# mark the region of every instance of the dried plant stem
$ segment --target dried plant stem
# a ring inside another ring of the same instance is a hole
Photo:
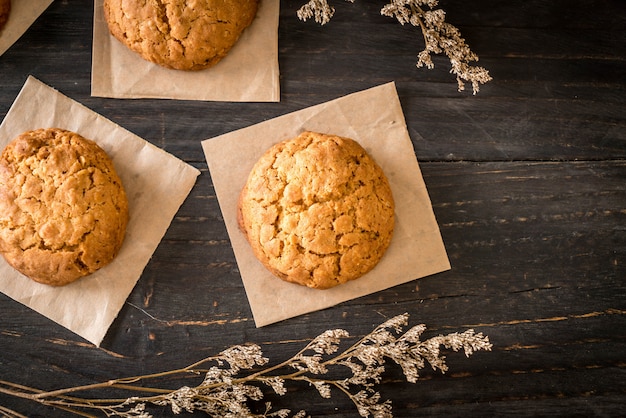
[[[445,358],[440,351],[441,347],[456,351],[463,350],[467,356],[478,350],[491,350],[488,338],[471,330],[460,333],[436,336],[421,342],[420,337],[426,328],[420,324],[403,332],[402,327],[408,323],[408,313],[386,321],[339,353],[340,344],[350,336],[343,330],[328,330],[314,339],[289,359],[272,366],[256,369],[269,363],[257,345],[235,346],[183,368],[49,391],[45,391],[6,381],[0,381],[0,393],[32,401],[86,417],[92,417],[94,413],[110,416],[145,418],[152,416],[146,411],[146,404],[168,405],[173,413],[203,411],[214,417],[304,417],[306,412],[300,411],[293,415],[286,409],[272,411],[268,402],[263,413],[257,414],[249,409],[248,401],[260,401],[265,397],[261,387],[269,388],[275,393],[282,396],[286,393],[285,383],[301,381],[309,383],[325,398],[331,398],[331,389],[338,390],[351,400],[361,416],[391,417],[391,401],[381,401],[380,394],[373,388],[380,383],[386,359],[400,365],[408,382],[417,382],[419,369],[428,364],[435,370],[446,371]],[[149,382],[170,378],[191,378],[203,378],[201,384],[170,389],[148,386]],[[113,389],[139,395],[120,398],[86,398],[73,395],[101,389]],[[0,412],[5,416],[18,418],[22,415],[0,405]],[[325,376],[332,369],[342,376],[330,378]],[[243,370],[250,370],[250,374],[243,374]]]
[[[445,21],[446,13],[441,9],[436,9],[439,0],[386,0],[389,2],[381,8],[381,15],[395,18],[402,25],[407,23],[420,28],[424,41],[424,49],[418,55],[417,67],[435,68],[430,54],[446,54],[451,64],[450,72],[456,75],[458,90],[463,91],[467,82],[472,84],[473,94],[477,94],[480,85],[492,80],[487,69],[469,64],[478,60],[478,56],[472,52],[459,31],[456,27]],[[301,20],[305,21],[312,18],[319,24],[324,25],[330,21],[335,11],[333,7],[329,5],[327,0],[310,0],[297,11],[297,17]],[[351,2],[355,0],[345,0]]]

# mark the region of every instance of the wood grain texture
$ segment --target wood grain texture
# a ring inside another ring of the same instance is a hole
[[[398,368],[390,367],[384,375],[380,393],[393,402],[395,417],[440,416],[621,416],[626,402],[626,86],[626,8],[622,1],[440,1],[451,23],[456,24],[494,78],[477,96],[458,92],[445,58],[435,58],[435,70],[415,69],[416,56],[422,45],[419,33],[377,13],[384,2],[358,0],[353,4],[337,0],[335,18],[324,27],[298,21],[294,12],[304,1],[281,1],[279,31],[281,103],[221,103],[166,100],[117,100],[90,97],[92,1],[56,0],[21,39],[0,58],[0,118],[5,115],[29,74],[200,169],[202,173],[99,349],[0,293],[0,379],[52,389],[181,367],[233,345],[248,342],[260,344],[271,361],[284,360],[328,327],[345,329],[361,337],[385,319],[408,311],[412,324],[426,323],[428,336],[473,328],[489,336],[494,349],[466,358],[461,354],[448,354],[449,373],[442,375],[426,368],[417,384],[407,384]],[[452,270],[266,327],[256,329],[199,141],[389,81],[395,81],[414,147],[452,265]],[[294,385],[284,398],[269,397],[281,407],[307,410],[312,416],[357,417],[351,402],[337,394],[323,401],[311,387]],[[31,417],[63,417],[67,414],[0,395],[0,403]],[[166,409],[154,408],[155,417],[172,416]]]

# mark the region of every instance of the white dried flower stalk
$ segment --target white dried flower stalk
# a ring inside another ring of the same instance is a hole
[[[424,48],[417,56],[417,67],[435,68],[431,54],[445,54],[449,59],[451,66],[450,72],[455,74],[459,91],[465,90],[465,83],[471,83],[474,96],[479,90],[480,85],[492,80],[487,69],[469,64],[478,61],[478,56],[472,52],[457,28],[445,21],[446,14],[444,10],[435,8],[439,5],[437,0],[389,0],[389,3],[381,7],[381,15],[395,18],[402,25],[408,24],[420,28],[425,44]],[[297,11],[298,19],[305,21],[313,17],[317,23],[323,25],[329,22],[334,15],[335,9],[325,0],[310,0]],[[345,0],[351,2],[355,0]]]
[[[107,416],[146,418],[151,416],[146,409],[147,404],[168,406],[174,414],[199,411],[213,417],[227,418],[286,417],[305,418],[306,412],[301,410],[292,415],[291,411],[285,408],[274,411],[269,401],[264,412],[256,413],[249,408],[249,401],[260,401],[264,399],[263,387],[281,396],[287,394],[286,384],[291,381],[307,382],[324,398],[330,398],[336,393],[342,394],[350,399],[361,416],[392,417],[391,400],[383,400],[375,387],[380,384],[387,359],[400,366],[408,382],[416,382],[419,377],[418,371],[428,364],[436,370],[448,371],[441,350],[463,351],[468,356],[479,350],[490,350],[492,346],[487,337],[472,330],[437,336],[421,341],[425,326],[420,324],[403,331],[409,320],[408,313],[389,319],[342,351],[340,346],[351,336],[344,330],[330,330],[322,333],[289,359],[273,366],[266,366],[269,360],[264,357],[259,346],[251,344],[230,347],[216,356],[204,359],[185,368],[147,375],[113,380],[101,383],[46,392],[5,381],[0,381],[0,393],[30,400],[85,416],[97,413]],[[139,392],[142,396],[130,396],[124,399],[91,399],[76,397],[76,393],[107,388]],[[189,383],[172,390],[149,386],[148,383],[166,377],[170,378],[189,379]],[[0,412],[19,414],[0,405]],[[197,379],[205,375],[198,384]],[[206,363],[212,363],[207,369]]]
[[[285,386],[285,381],[282,377],[278,376],[274,376],[266,378],[264,377],[259,377],[259,380],[269,386],[273,391],[275,393],[281,396],[286,394],[287,390]]]
[[[311,384],[316,388],[319,393],[321,397],[328,399],[331,398],[331,387],[326,381],[311,380]]]
[[[314,18],[315,22],[321,25],[324,25],[330,21],[334,14],[335,10],[332,6],[330,6],[327,0],[309,0],[307,3],[300,7],[296,13],[297,16],[300,20],[305,21],[311,18]],[[353,4],[355,0],[344,0]]]
[[[235,346],[220,352],[219,359],[230,364],[230,370],[234,375],[243,369],[250,369],[256,366],[263,366],[270,360],[264,357],[263,357],[261,349],[258,345],[252,344],[246,344],[248,345]]]
[[[300,20],[305,21],[313,17],[318,24],[324,25],[329,22],[333,15],[334,15],[335,9],[330,6],[326,0],[310,0],[305,4],[297,11],[297,15]]]
[[[339,344],[342,339],[349,337],[348,331],[336,329],[338,330],[328,330],[323,333],[317,337],[310,343],[309,343],[307,348],[319,354],[327,354],[329,355],[335,353],[338,349]]]

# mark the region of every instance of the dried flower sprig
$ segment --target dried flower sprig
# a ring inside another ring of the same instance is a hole
[[[392,417],[392,409],[390,400],[383,400],[375,388],[381,381],[387,359],[400,366],[408,382],[416,382],[419,377],[418,371],[427,365],[444,373],[448,370],[442,350],[463,351],[467,357],[479,350],[491,350],[492,346],[487,337],[470,329],[464,332],[436,336],[423,341],[419,340],[426,328],[423,324],[414,326],[403,332],[403,327],[408,324],[409,314],[403,314],[390,319],[339,353],[340,348],[349,335],[344,329],[329,330],[316,337],[291,358],[276,365],[263,368],[269,361],[262,353],[259,346],[251,344],[234,346],[213,357],[209,357],[184,368],[141,376],[110,380],[105,382],[50,391],[44,391],[0,380],[0,393],[29,400],[87,417],[97,415],[142,418],[152,417],[147,410],[147,404],[169,406],[174,413],[202,411],[213,417],[255,417],[304,418],[306,411],[293,413],[287,409],[272,410],[272,405],[267,401],[264,412],[256,413],[250,409],[249,401],[261,401],[264,397],[263,387],[281,396],[286,394],[286,382],[306,381],[324,398],[329,398],[335,389],[349,398],[363,417]],[[124,398],[96,399],[74,396],[94,389],[116,389],[141,394]],[[196,380],[194,385],[183,385],[176,389],[164,389],[148,383],[172,377]],[[10,417],[22,417],[19,413],[0,405],[0,414]]]
[[[430,54],[445,54],[451,62],[450,72],[456,75],[458,90],[463,92],[466,83],[471,83],[474,96],[479,90],[479,86],[491,80],[488,70],[479,66],[470,65],[470,63],[478,61],[479,57],[470,49],[457,27],[445,21],[446,12],[438,7],[438,0],[389,0],[390,2],[382,7],[381,11],[382,15],[395,18],[402,25],[409,24],[420,28],[424,39],[425,48],[418,55],[417,67],[435,68]],[[326,0],[310,0],[296,12],[299,19],[305,21],[312,18],[321,25],[328,23],[334,14],[335,10]],[[345,0],[352,3],[355,0]]]

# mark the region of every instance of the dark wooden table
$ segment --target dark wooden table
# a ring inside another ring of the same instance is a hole
[[[448,353],[450,372],[444,375],[426,368],[417,384],[406,383],[399,368],[389,367],[379,388],[382,396],[392,401],[394,416],[619,416],[626,407],[626,5],[623,1],[441,1],[449,22],[456,25],[494,78],[475,96],[458,92],[445,57],[436,57],[433,71],[413,66],[423,43],[419,32],[378,14],[385,1],[334,2],[336,16],[326,26],[299,22],[294,13],[304,1],[281,1],[279,40],[282,100],[278,103],[225,103],[160,100],[117,100],[90,97],[93,1],[57,0],[0,59],[0,118],[5,115],[29,74],[202,170],[196,184],[99,348],[0,293],[0,379],[48,390],[181,367],[238,343],[258,343],[271,361],[283,361],[327,328],[343,328],[360,337],[386,319],[408,311],[412,324],[427,324],[426,337],[473,328],[489,336],[494,348],[466,359],[462,354]],[[261,328],[255,326],[199,141],[389,81],[396,83],[410,133],[453,269],[317,312]],[[357,417],[351,402],[337,392],[327,401],[305,385],[294,385],[285,397],[274,399],[276,407],[306,409],[312,416]],[[0,394],[0,404],[32,417],[67,417],[67,413]],[[166,408],[152,408],[155,417],[172,415]]]

